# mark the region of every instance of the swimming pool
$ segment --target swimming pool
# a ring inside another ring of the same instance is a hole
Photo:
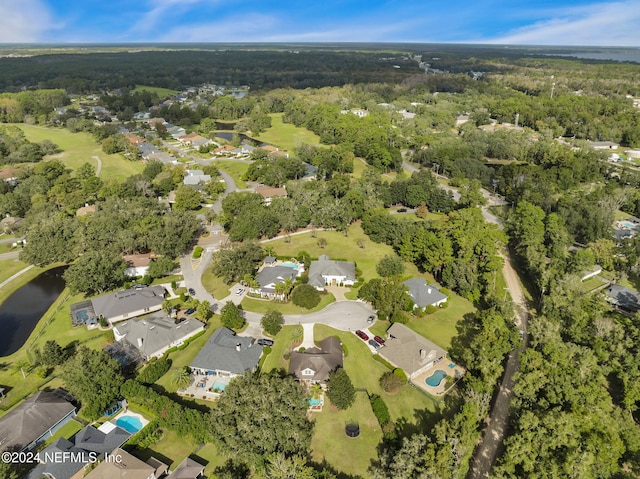
[[[226,386],[226,383],[219,381],[215,381],[211,388],[212,391],[224,391]]]
[[[287,267],[289,268],[298,269],[298,265],[297,264],[286,262],[288,263],[280,263],[277,265]]]
[[[138,417],[126,415],[122,415],[116,419],[115,424],[130,433],[133,434],[139,431],[143,427],[142,423]]]
[[[312,398],[310,399],[309,400],[309,405],[312,406],[317,406],[323,403],[322,398]]]
[[[447,375],[446,371],[440,370],[436,370],[430,377],[426,378],[425,382],[428,386],[435,387],[439,386],[442,381]]]
[[[624,220],[623,220],[619,222],[619,223],[626,228],[631,229],[636,229],[637,225],[630,221]]]

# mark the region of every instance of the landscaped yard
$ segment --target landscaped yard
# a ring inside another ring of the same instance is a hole
[[[272,126],[260,135],[255,138],[259,140],[276,146],[281,150],[292,153],[296,146],[303,143],[318,146],[320,145],[320,137],[314,133],[305,128],[299,127],[289,123],[282,122],[283,113],[274,113],[269,115],[272,120]]]
[[[55,442],[58,438],[62,438],[69,439],[78,432],[85,427],[80,423],[73,419],[71,419],[56,431],[53,436],[47,438],[44,444],[46,446]]]
[[[597,288],[607,284],[596,277],[592,277],[582,282],[583,287],[583,291],[587,292],[591,292]]]
[[[267,357],[262,367],[262,371],[268,372],[275,369],[283,369],[288,373],[289,360],[284,358],[283,355],[291,350],[293,344],[300,344],[303,338],[303,331],[301,325],[289,325],[283,327],[279,333],[274,338],[274,344],[272,347],[272,351]]]
[[[329,255],[331,258],[356,262],[357,268],[361,269],[365,280],[369,280],[379,276],[375,269],[376,265],[383,256],[393,253],[393,248],[388,245],[373,242],[363,231],[359,223],[354,223],[349,228],[347,237],[342,233],[334,231],[316,231],[316,239],[309,233],[290,236],[289,244],[283,239],[263,243],[267,246],[272,247],[277,255],[288,256],[295,256],[301,251],[305,251],[316,258],[324,254]],[[405,274],[413,276],[419,275],[416,266],[405,262],[406,268]],[[325,248],[320,248],[317,241],[322,238],[326,239],[327,243]],[[357,245],[360,240],[362,244],[362,249]]]
[[[297,306],[291,302],[285,303],[281,303],[259,299],[254,299],[246,296],[242,301],[242,305],[245,310],[263,314],[272,309],[277,310],[284,314],[305,314],[319,311],[335,301],[335,297],[331,293],[321,295],[320,303],[315,307],[311,309],[307,309]]]
[[[147,91],[151,93],[156,93],[160,99],[164,99],[169,97],[174,96],[179,93],[178,91],[160,87],[147,86],[143,85],[136,85],[132,92],[133,93],[141,92],[143,91]]]
[[[0,283],[3,282],[18,272],[29,266],[27,263],[22,262],[17,259],[8,259],[6,260],[0,260]],[[9,292],[16,289],[13,285],[14,282],[18,287],[24,284],[28,281],[23,278],[27,277],[30,279],[36,276],[42,272],[43,268],[34,267],[20,276],[20,281],[18,278],[3,287],[0,293],[0,303],[7,297]]]
[[[231,160],[215,160],[210,164],[217,166],[221,170],[225,172],[231,176],[235,183],[237,188],[242,189],[247,187],[246,183],[242,179],[242,178],[248,169],[249,165],[247,163]]]
[[[202,283],[205,289],[217,299],[219,300],[227,297],[230,293],[230,286],[225,283],[221,278],[217,276],[212,272],[211,268],[207,268],[201,278]]]
[[[97,168],[97,162],[92,156],[98,156],[102,162],[102,168],[100,176],[103,180],[111,178],[123,180],[131,176],[142,172],[144,165],[139,161],[129,161],[119,154],[108,155],[103,152],[100,146],[89,133],[73,133],[63,128],[48,128],[36,125],[14,124],[23,130],[27,139],[34,142],[40,142],[45,139],[49,139],[63,150],[60,154],[47,156],[46,159],[58,159],[68,167],[74,170],[87,162]]]

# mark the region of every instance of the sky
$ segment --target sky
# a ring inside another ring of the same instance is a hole
[[[439,43],[484,43],[536,45],[623,46],[640,47],[640,0],[600,1],[548,0],[385,0],[52,0],[0,0],[0,43],[108,43],[157,42],[396,42]]]

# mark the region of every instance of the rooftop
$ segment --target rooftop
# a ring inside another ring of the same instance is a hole
[[[386,340],[384,348],[381,348],[378,354],[396,366],[404,370],[409,375],[418,370],[427,364],[435,360],[446,356],[446,351],[404,325],[396,322],[391,325],[387,332],[389,339]]]
[[[343,366],[343,352],[340,340],[336,337],[331,336],[323,340],[321,344],[321,348],[314,347],[301,352],[295,351],[291,352],[290,360],[289,373],[293,375],[300,380],[309,380],[323,382],[328,381],[330,373]]]
[[[235,332],[225,327],[222,327],[215,331],[190,365],[193,368],[198,368],[204,370],[213,370],[225,371],[235,374],[242,374],[246,371],[250,371],[256,368],[262,353],[262,347],[256,343],[254,338],[250,337],[237,336]]]
[[[161,286],[157,285],[138,289],[130,289],[96,297],[91,300],[95,312],[98,317],[102,316],[106,319],[115,318],[120,316],[149,308],[156,308],[164,302],[165,289]]]

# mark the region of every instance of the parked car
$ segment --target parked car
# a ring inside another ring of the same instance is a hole
[[[194,308],[190,308],[186,310],[184,314],[186,315],[190,315],[194,313],[197,310]]]
[[[372,339],[371,338],[368,342],[368,344],[372,346],[376,350],[382,347],[381,346],[379,343]]]
[[[191,288],[189,288],[188,291],[189,295],[194,296],[195,296],[196,292],[195,289]]]
[[[379,336],[375,335],[377,336],[374,336],[374,340],[381,345],[383,345],[385,344],[385,340]]]
[[[361,330],[357,330],[355,333],[356,335],[364,341],[368,341],[369,339],[368,335],[362,331]]]
[[[239,296],[245,291],[244,288],[239,288],[236,292],[235,294],[238,296]]]
[[[274,343],[274,341],[269,339],[263,338],[259,339],[258,338],[257,344],[263,346],[272,346]]]
[[[367,323],[370,324],[374,322],[375,321],[375,317],[376,316],[372,315],[367,318]]]
[[[184,317],[179,317],[181,318],[176,318],[174,322],[176,323],[174,324],[179,324],[187,319]]]

